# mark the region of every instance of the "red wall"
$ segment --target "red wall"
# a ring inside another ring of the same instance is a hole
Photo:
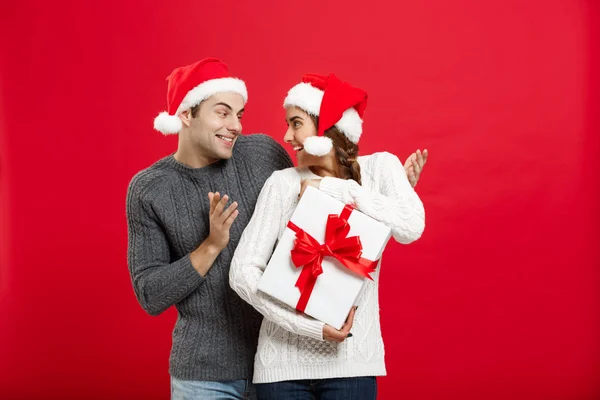
[[[160,1],[48,2],[28,0],[2,3],[0,17],[0,396],[4,399],[168,399],[169,389],[167,366],[174,310],[156,319],[145,314],[135,300],[127,272],[125,202],[126,187],[133,174],[175,149],[176,141],[152,131],[152,118],[165,108],[166,78],[173,67],[211,55],[221,58],[248,84],[250,98],[243,131],[267,133],[281,141],[285,128],[281,103],[287,90],[306,72],[333,72],[370,92],[361,152],[392,151],[403,159],[417,147],[430,149],[431,157],[417,190],[425,203],[428,223],[423,238],[412,246],[390,245],[386,251],[381,284],[381,312],[389,376],[379,379],[381,399],[591,399],[600,397],[599,216],[599,110],[598,3],[591,0],[426,1],[362,2],[351,1],[249,2]]]

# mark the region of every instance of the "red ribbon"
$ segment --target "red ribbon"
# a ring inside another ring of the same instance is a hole
[[[297,234],[294,247],[291,251],[292,262],[298,268],[303,267],[295,286],[299,288],[301,295],[296,307],[299,311],[304,312],[318,276],[322,273],[322,261],[325,256],[330,256],[335,258],[348,269],[364,277],[372,280],[370,273],[375,271],[378,261],[372,261],[361,257],[363,248],[359,236],[347,237],[350,230],[348,219],[353,210],[352,206],[346,205],[340,215],[332,214],[328,216],[326,228],[325,243],[321,245],[317,240],[290,221],[287,226]]]

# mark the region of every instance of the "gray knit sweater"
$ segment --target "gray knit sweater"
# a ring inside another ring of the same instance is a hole
[[[229,286],[229,269],[233,254],[242,233],[253,213],[258,196],[264,183],[273,171],[290,167],[292,163],[287,152],[276,142],[266,135],[254,134],[238,137],[233,150],[233,157],[198,169],[190,168],[176,161],[172,155],[164,158],[137,174],[130,183],[127,198],[128,242],[128,265],[136,297],[143,308],[151,315],[158,315],[174,304],[178,311],[178,317],[173,333],[173,341],[170,360],[170,375],[185,380],[231,380],[251,378],[261,318],[260,314],[238,296]],[[239,215],[231,228],[229,245],[220,254],[204,278],[193,268],[189,256],[209,235],[209,204],[207,196],[210,191],[229,195],[230,199],[238,202]]]

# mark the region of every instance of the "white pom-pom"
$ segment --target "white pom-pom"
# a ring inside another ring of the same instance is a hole
[[[362,133],[362,127],[363,121],[360,117],[357,111],[353,108],[348,108],[343,114],[341,119],[335,125],[351,142],[356,144],[359,140]]]
[[[319,156],[323,156],[329,153],[333,146],[331,139],[327,137],[321,136],[313,136],[306,138],[303,144],[304,150],[308,153],[312,155]]]
[[[177,116],[172,116],[167,113],[169,112],[162,112],[154,119],[154,129],[166,135],[171,134],[176,134],[180,132],[182,128],[182,124],[180,118]]]

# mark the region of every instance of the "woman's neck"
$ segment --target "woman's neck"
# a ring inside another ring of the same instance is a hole
[[[312,173],[321,177],[337,177],[337,175],[335,172],[320,166],[313,165],[308,167]]]
[[[339,171],[339,167],[337,159],[331,155],[327,155],[320,157],[312,156],[308,159],[304,160],[305,162],[300,166],[308,167],[310,171],[317,175],[321,177],[338,177]]]

